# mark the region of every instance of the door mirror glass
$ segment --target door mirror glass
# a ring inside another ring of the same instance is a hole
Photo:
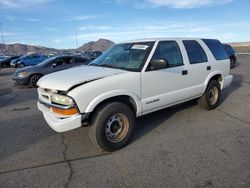
[[[169,65],[168,61],[163,59],[158,59],[154,60],[151,60],[150,65],[150,69],[153,70],[158,70],[167,68]]]

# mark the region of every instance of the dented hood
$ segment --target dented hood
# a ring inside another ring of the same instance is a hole
[[[100,67],[92,66],[78,66],[80,67],[76,67],[62,71],[61,71],[47,75],[43,77],[39,80],[37,85],[42,88],[58,90],[63,91],[67,91],[72,88],[78,85],[93,81],[99,79],[109,76],[122,73],[127,71],[117,69]]]

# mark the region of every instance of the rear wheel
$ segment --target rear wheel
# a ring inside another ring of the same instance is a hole
[[[37,83],[38,81],[42,76],[43,75],[36,74],[34,75],[32,75],[30,79],[30,86],[35,87],[37,87]]]
[[[103,105],[96,111],[92,119],[93,120],[92,124],[90,128],[90,136],[94,144],[103,150],[108,151],[114,151],[123,147],[128,143],[132,135],[135,120],[135,116],[133,112],[126,104],[118,102],[112,102]]]
[[[233,55],[231,58],[230,56],[230,66],[231,70],[233,68],[235,68],[236,63],[236,59]]]
[[[198,99],[198,103],[202,108],[206,110],[210,110],[214,109],[219,105],[221,93],[221,90],[219,82],[215,80],[211,80],[208,85],[206,90],[202,96]]]

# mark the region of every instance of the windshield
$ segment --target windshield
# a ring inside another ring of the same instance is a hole
[[[140,43],[130,43],[118,44],[116,45],[98,58],[89,64],[91,66],[98,66],[107,67],[126,70],[133,71],[141,71],[142,68],[154,44],[154,42],[142,42]]]

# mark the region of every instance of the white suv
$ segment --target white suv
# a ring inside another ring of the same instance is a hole
[[[221,91],[231,83],[233,77],[229,74],[230,66],[230,62],[226,53],[222,45],[218,40],[208,39],[195,39],[191,38],[185,39],[168,38],[164,39],[148,39],[131,41],[118,44],[87,66],[77,67],[45,76],[38,81],[38,92],[39,96],[38,107],[43,113],[44,117],[47,122],[55,131],[60,132],[68,131],[88,124],[91,125],[90,132],[91,137],[95,144],[104,150],[111,151],[121,148],[127,144],[132,134],[135,122],[135,118],[149,113],[193,99],[198,98],[198,102],[202,108],[209,110],[216,108],[219,104]]]

